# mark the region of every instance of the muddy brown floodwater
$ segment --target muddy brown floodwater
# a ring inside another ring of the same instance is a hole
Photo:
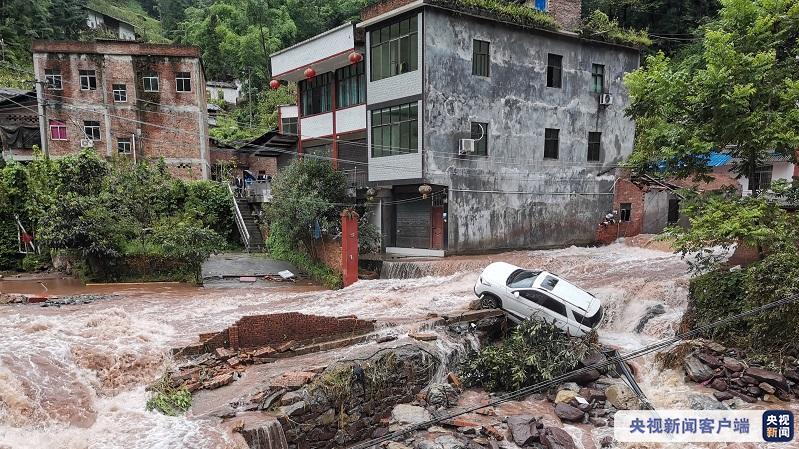
[[[169,348],[195,341],[198,333],[222,329],[245,315],[289,311],[326,315],[350,315],[379,320],[384,326],[421,319],[432,313],[443,313],[466,309],[474,298],[472,288],[483,265],[498,260],[554,271],[594,293],[606,305],[608,320],[600,331],[602,340],[623,348],[636,348],[673,333],[686,306],[688,277],[685,263],[670,253],[616,244],[605,247],[516,252],[506,254],[444,260],[424,269],[431,275],[422,278],[361,281],[340,291],[324,291],[315,287],[282,284],[255,290],[229,289],[205,289],[172,284],[100,286],[94,293],[119,293],[118,299],[57,308],[43,308],[36,305],[0,306],[0,447],[77,449],[136,448],[192,449],[233,447],[231,441],[215,421],[206,418],[170,417],[145,411],[146,393],[143,387],[170,366]],[[640,361],[643,388],[657,406],[684,406],[684,396],[696,388],[685,384],[677,373],[656,371],[649,359]],[[649,305],[662,304],[667,312],[648,321],[641,334],[632,331]],[[72,286],[51,284],[48,289],[73,294]],[[5,291],[10,287],[3,281],[0,290]]]

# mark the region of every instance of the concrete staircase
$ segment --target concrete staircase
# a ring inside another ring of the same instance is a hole
[[[265,243],[263,239],[257,223],[257,215],[255,210],[246,199],[238,198],[235,200],[242,217],[244,227],[249,235],[249,242],[242,238],[243,243],[245,243],[246,249],[248,251],[263,251],[265,247]],[[241,234],[241,225],[239,225],[239,230]]]

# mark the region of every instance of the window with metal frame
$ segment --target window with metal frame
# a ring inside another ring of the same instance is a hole
[[[592,70],[591,74],[592,80],[592,87],[591,85],[592,92],[600,94],[604,92],[604,86],[605,66],[601,64],[592,64]]]
[[[336,105],[337,109],[347,108],[356,105],[362,104],[366,102],[366,86],[365,63],[362,61],[336,70],[336,87],[337,85]]]
[[[477,155],[487,156],[488,142],[488,134],[489,128],[488,123],[471,122],[471,133],[470,138],[475,140],[475,150],[474,154]]]
[[[124,84],[113,84],[112,86],[113,96],[114,102],[126,102],[127,98],[126,85]]]
[[[143,90],[146,92],[159,92],[159,79],[157,74],[153,73],[147,73],[142,76],[142,80]]]
[[[587,161],[592,162],[596,162],[600,161],[601,157],[601,132],[588,132],[588,142]]]
[[[749,189],[753,192],[767,190],[772,182],[773,165],[768,165],[759,167],[754,171],[753,176],[749,178],[748,185]]]
[[[400,74],[414,71],[418,69],[418,49],[417,14],[410,17],[400,20],[370,32],[370,50],[371,72],[370,81],[376,81]]]
[[[117,149],[119,154],[132,154],[132,138],[117,138]]]
[[[418,152],[418,107],[417,102],[388,107],[371,111],[371,139],[372,157],[380,157]]]
[[[297,123],[298,119],[295,117],[286,117],[281,119],[281,128],[283,134],[292,135],[297,135],[298,127]]]
[[[79,70],[79,74],[80,90],[97,90],[97,85],[96,70]]]
[[[545,134],[544,159],[558,159],[559,155],[559,129],[545,128]]]
[[[548,54],[547,65],[547,87],[552,88],[562,88],[562,55],[552,54]]]
[[[101,140],[100,123],[97,121],[84,121],[84,133],[86,136],[86,138],[96,141]]]
[[[621,222],[631,222],[632,203],[620,203],[619,217]]]
[[[191,92],[191,77],[189,72],[176,72],[176,92]]]
[[[46,85],[49,89],[56,90],[63,90],[62,75],[60,69],[45,69],[45,79]]]
[[[477,76],[490,77],[490,42],[475,39],[473,42],[473,59],[472,74]]]
[[[67,140],[67,128],[65,122],[51,119],[49,123],[50,136],[51,140]]]
[[[565,305],[544,293],[534,290],[524,290],[520,292],[520,296],[533,302],[565,318],[568,317]]]
[[[300,110],[301,116],[307,116],[331,111],[331,92],[333,81],[333,75],[330,71],[316,76],[310,79],[300,81],[299,85],[301,106]]]

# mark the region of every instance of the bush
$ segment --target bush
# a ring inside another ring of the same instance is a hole
[[[684,331],[699,327],[769,303],[799,293],[799,255],[793,252],[786,252],[771,255],[744,270],[732,271],[717,271],[693,278],[689,290],[689,305],[680,329]],[[739,347],[757,355],[777,357],[785,353],[799,354],[799,303],[793,302],[706,332],[701,336],[713,339],[725,345]]]
[[[553,325],[537,320],[526,320],[512,330],[510,336],[495,346],[488,346],[469,354],[461,368],[461,377],[468,386],[481,386],[490,391],[510,391],[548,380],[576,368],[579,362],[593,346],[590,336],[574,338],[567,335]]]
[[[620,44],[638,48],[651,46],[652,42],[645,30],[639,30],[625,29],[620,26],[617,21],[611,19],[604,13],[596,9],[586,18],[579,31],[580,35],[585,38]]]
[[[172,387],[172,383],[171,378],[167,375],[165,375],[150,387],[151,391],[150,396],[145,404],[148,411],[156,410],[168,416],[177,416],[184,413],[190,408],[192,399],[191,393],[187,389],[183,388],[177,389]]]
[[[497,19],[502,20],[524,26],[549,30],[557,30],[561,26],[549,14],[542,12],[528,6],[520,5],[498,0],[435,0],[430,2],[431,3],[455,9],[472,9],[483,15],[493,16]]]

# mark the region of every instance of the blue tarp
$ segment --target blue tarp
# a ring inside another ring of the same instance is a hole
[[[730,162],[732,158],[730,155],[722,153],[712,152],[708,159],[707,165],[710,167],[719,167],[725,165]]]

